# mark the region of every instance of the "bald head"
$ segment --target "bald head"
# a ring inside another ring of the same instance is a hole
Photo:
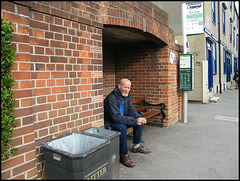
[[[121,79],[120,81],[120,85],[127,84],[125,83],[130,83],[131,86],[131,81],[128,79]]]
[[[118,87],[121,93],[124,97],[127,97],[130,91],[131,87],[131,81],[128,79],[121,79],[120,84],[119,83]]]

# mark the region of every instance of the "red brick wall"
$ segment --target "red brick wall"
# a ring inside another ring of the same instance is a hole
[[[16,119],[19,123],[14,130],[13,141],[13,146],[17,147],[19,151],[10,159],[2,164],[2,178],[27,179],[41,177],[43,165],[43,151],[40,145],[54,136],[58,136],[75,131],[79,131],[94,126],[100,126],[103,124],[102,67],[102,25],[97,21],[99,5],[93,2],[74,2],[70,4],[69,2],[43,2],[42,6],[39,2],[31,2],[29,1],[24,4],[19,4],[8,2],[2,2],[2,18],[13,22],[14,32],[13,47],[17,53],[16,62],[12,74],[16,81],[14,88],[14,98],[16,99],[15,112]],[[86,16],[88,19],[81,18]],[[73,14],[67,13],[73,11]]]
[[[121,52],[114,51],[108,55],[103,55],[103,45],[102,38],[103,24],[113,24],[138,29],[152,40],[162,42],[166,46],[156,47],[142,45],[144,49],[140,52],[136,52],[137,47],[131,47],[136,53],[137,62],[131,62],[131,67],[121,69],[124,72],[136,70],[138,76],[128,75],[133,82],[133,95],[139,96],[143,93],[137,90],[139,85],[145,92],[153,95],[148,100],[155,102],[161,101],[167,104],[167,120],[169,124],[177,119],[182,110],[182,96],[177,87],[177,55],[172,66],[168,62],[170,49],[175,49],[176,55],[180,49],[175,47],[173,34],[168,26],[168,15],[150,2],[124,2],[62,1],[15,1],[11,2],[1,1],[1,17],[13,22],[14,36],[12,47],[17,53],[16,61],[13,66],[12,74],[16,81],[14,86],[15,112],[16,119],[19,124],[14,129],[13,146],[18,148],[18,152],[13,155],[10,159],[1,163],[1,179],[41,179],[44,163],[43,152],[41,145],[44,141],[50,140],[54,136],[59,136],[70,132],[79,131],[90,127],[103,125],[103,97],[112,90],[121,77],[119,62],[124,57],[114,60],[114,56]],[[159,83],[149,83],[148,78]],[[142,82],[142,76],[148,76]],[[126,49],[125,54],[131,55]],[[148,64],[146,70],[144,61]]]
[[[105,1],[101,3],[101,10],[102,20],[103,24],[107,24],[123,26],[130,27],[142,30],[144,32],[149,33],[157,37],[161,40],[166,43],[170,43],[169,39],[171,38],[169,34],[169,25],[168,14],[149,1],[139,1],[141,2],[133,1]]]
[[[178,58],[179,51],[174,51],[175,55],[174,65],[169,65],[169,56],[171,49],[168,47],[161,47],[151,42],[142,43],[127,45],[119,45],[114,47],[112,46],[104,49],[106,54],[108,55],[115,52],[115,56],[111,56],[111,63],[104,63],[104,68],[107,64],[107,66],[111,72],[110,74],[109,71],[104,71],[105,77],[110,77],[115,74],[115,80],[110,79],[105,82],[104,87],[104,94],[109,94],[122,78],[127,78],[131,80],[132,84],[131,93],[133,98],[142,97],[146,97],[148,102],[156,104],[161,103],[165,103],[166,107],[165,111],[167,115],[164,121],[167,127],[177,120],[181,118],[181,106],[182,98],[181,100],[182,93],[178,89],[178,70],[176,65],[178,65],[177,56]],[[160,118],[156,116],[153,120],[160,120]],[[104,62],[107,62],[104,57]]]
[[[103,97],[105,98],[113,89],[113,88],[119,83],[115,82],[116,75],[115,77],[116,72],[115,71],[116,67],[115,58],[116,53],[115,52],[115,46],[106,44],[103,44],[103,80]]]

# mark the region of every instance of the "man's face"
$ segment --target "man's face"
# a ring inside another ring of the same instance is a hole
[[[119,84],[118,87],[120,90],[120,91],[124,97],[127,97],[130,91],[131,87],[131,82],[129,81],[123,81],[122,84]]]

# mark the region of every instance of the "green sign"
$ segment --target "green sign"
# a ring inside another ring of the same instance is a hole
[[[179,64],[180,62],[179,70],[180,88],[181,91],[190,91],[194,90],[194,59],[192,54],[180,54],[179,57]]]

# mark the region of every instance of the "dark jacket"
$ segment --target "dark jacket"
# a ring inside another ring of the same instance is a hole
[[[236,81],[239,76],[239,72],[237,70],[234,75],[233,80],[235,80]]]
[[[142,117],[142,115],[137,112],[133,106],[131,101],[131,97],[132,97],[129,92],[128,98],[123,96],[122,95],[117,85],[114,90],[104,99],[104,125],[106,129],[109,129],[111,124],[125,124],[131,126],[137,126],[137,118]],[[123,100],[125,101],[124,104],[124,115],[121,115],[120,110],[120,104],[121,106]]]

